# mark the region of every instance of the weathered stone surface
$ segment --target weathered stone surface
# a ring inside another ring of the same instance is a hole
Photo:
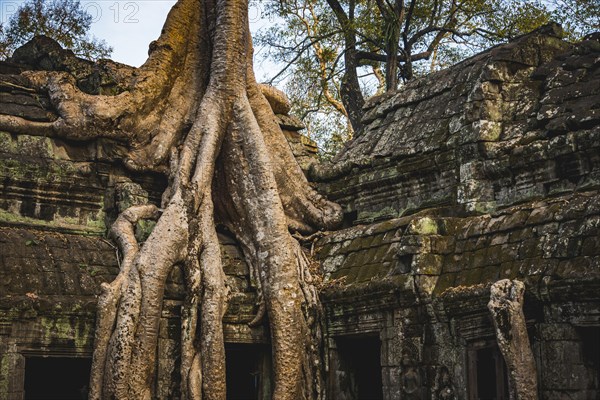
[[[320,239],[317,252],[331,287],[326,286],[322,297],[327,314],[328,332],[333,337],[380,332],[384,398],[447,398],[477,398],[477,362],[480,349],[497,349],[495,328],[487,307],[491,284],[505,278],[524,282],[522,328],[529,331],[535,365],[539,372],[538,390],[526,383],[530,398],[553,399],[563,398],[588,399],[600,394],[598,342],[600,335],[600,260],[598,252],[600,202],[598,178],[600,125],[596,117],[599,44],[597,35],[572,47],[561,42],[554,35],[534,34],[465,61],[457,66],[408,84],[404,89],[368,102],[365,133],[350,143],[329,172],[319,171],[319,186],[346,207],[348,223],[355,225]],[[519,365],[507,361],[509,379],[519,373]],[[420,378],[409,385],[405,375],[415,371]],[[580,352],[589,351],[587,364]],[[507,386],[500,398],[510,396]],[[497,385],[502,386],[502,378],[495,377]]]
[[[72,51],[63,49],[57,42],[47,36],[38,36],[16,50],[9,61],[23,69],[58,71],[66,71],[73,75],[79,88],[86,93],[95,94],[117,94],[123,91],[124,87],[117,82],[125,82],[129,79],[134,79],[135,68],[108,60],[102,60],[95,62],[76,57]]]
[[[597,39],[593,37],[573,47],[550,35],[541,32],[520,38],[509,44],[471,58],[453,67],[411,82],[399,91],[368,101],[365,133],[351,142],[337,158],[337,164],[357,162],[348,174],[322,182],[320,187],[334,199],[342,203],[350,217],[361,223],[407,215],[424,208],[443,207],[458,212],[483,213],[533,199],[578,190],[598,188],[599,127],[596,109],[599,105],[597,63],[580,60],[583,54],[592,58],[598,56]]]
[[[317,186],[346,207],[345,228],[324,234],[312,247],[324,272],[321,296],[324,309],[331,398],[353,397],[356,374],[348,365],[346,339],[379,344],[380,371],[383,399],[476,399],[478,375],[488,372],[482,353],[502,359],[493,320],[487,306],[492,285],[502,279],[523,281],[522,314],[538,372],[538,399],[588,399],[600,396],[598,339],[600,332],[600,123],[597,117],[599,35],[573,46],[560,40],[555,25],[478,55],[448,69],[410,83],[403,89],[367,102],[366,130],[339,155],[334,169],[315,167],[315,145],[298,134],[299,124],[290,117],[279,117],[289,143],[305,172],[319,169]],[[96,296],[100,283],[112,280],[119,269],[115,249],[105,234],[118,212],[133,204],[157,203],[167,181],[161,175],[128,173],[119,161],[127,150],[122,143],[104,139],[80,142],[0,132],[0,398],[22,398],[26,351],[52,355],[61,350],[75,356],[89,356],[94,325]],[[120,90],[110,85],[111,77],[131,70],[108,62],[93,65],[41,42],[33,45],[11,63],[0,63],[0,111],[43,121],[56,118],[45,94],[32,91],[27,80],[16,74],[27,68],[58,68],[72,73],[91,92]],[[237,243],[226,231],[219,234],[228,286],[233,289],[223,327],[228,343],[260,344],[268,337],[267,326],[247,327],[257,309],[255,291]],[[160,326],[156,383],[158,398],[178,397],[178,348],[183,272],[175,267],[169,279]],[[518,370],[512,362],[494,364],[496,385],[507,399],[503,378]],[[153,226],[145,220],[136,227],[136,237],[142,242]]]

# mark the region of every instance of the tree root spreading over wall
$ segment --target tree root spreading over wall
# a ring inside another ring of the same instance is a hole
[[[334,227],[341,222],[341,208],[318,195],[307,183],[279,127],[272,109],[290,109],[273,89],[263,91],[254,78],[247,0],[180,0],[170,12],[159,39],[151,45],[150,58],[123,83],[129,89],[115,96],[89,95],[78,90],[73,77],[63,72],[33,71],[23,72],[37,90],[46,91],[61,118],[51,123],[32,122],[15,116],[0,115],[0,129],[13,132],[46,135],[82,141],[104,136],[127,142],[130,149],[125,165],[133,171],[157,171],[169,175],[169,185],[163,195],[161,208],[149,205],[131,207],[119,215],[111,231],[123,254],[120,273],[112,283],[103,285],[99,303],[91,381],[90,398],[151,399],[158,333],[166,279],[175,264],[184,266],[187,294],[182,311],[181,363],[182,399],[225,399],[225,358],[222,319],[228,303],[215,220],[224,225],[237,237],[257,285],[261,304],[254,326],[266,315],[270,324],[274,374],[274,399],[314,399],[323,396],[320,307],[306,256],[289,231],[305,234]],[[158,220],[149,238],[140,246],[134,236],[134,224],[141,219]]]

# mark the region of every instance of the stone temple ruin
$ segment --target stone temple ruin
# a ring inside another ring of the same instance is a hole
[[[364,131],[339,154],[333,166],[314,166],[315,146],[297,132],[301,127],[292,116],[279,116],[293,150],[314,184],[345,209],[345,226],[310,244],[326,275],[322,297],[326,319],[328,397],[334,399],[599,399],[600,393],[600,35],[592,35],[574,46],[559,39],[556,26],[549,26],[406,85],[403,89],[368,101]],[[115,246],[104,234],[118,212],[133,204],[156,202],[167,182],[161,175],[131,173],[122,167],[123,144],[105,139],[77,142],[0,131],[0,399],[34,398],[41,393],[59,398],[85,398],[92,349],[96,301],[100,283],[112,281],[119,267]],[[224,321],[227,356],[228,392],[231,399],[268,399],[270,390],[270,350],[265,326],[248,327],[256,311],[255,292],[236,241],[223,231],[220,236],[229,284],[235,290]],[[96,64],[75,58],[71,53],[38,39],[17,52],[11,63],[0,63],[0,112],[42,122],[56,118],[44,93],[36,93],[19,73],[25,69],[55,69],[73,72],[81,88],[91,93],[109,93],[115,89],[110,77],[127,67],[107,61]],[[181,270],[172,271],[162,313],[154,395],[156,399],[178,398],[179,309],[183,295]],[[137,233],[141,241],[153,226],[139,223]]]

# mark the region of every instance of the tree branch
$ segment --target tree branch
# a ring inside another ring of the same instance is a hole
[[[355,54],[359,60],[365,60],[381,62],[387,62],[388,58],[387,55],[371,52],[363,51],[359,51]],[[427,51],[421,52],[411,56],[410,59],[413,61],[417,61],[426,59],[430,57],[432,51],[428,49]],[[399,54],[397,58],[399,62],[406,62],[407,56]]]

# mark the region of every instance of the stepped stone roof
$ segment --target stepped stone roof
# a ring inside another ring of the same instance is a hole
[[[592,190],[598,187],[598,132],[600,84],[597,65],[598,37],[591,37],[575,46],[560,40],[550,27],[477,55],[454,66],[409,83],[399,90],[368,101],[365,118],[366,129],[337,156],[336,163],[329,173],[319,174],[322,190],[345,207],[347,214],[357,222],[365,223],[408,215],[426,208],[442,208],[451,213],[487,212],[523,202],[578,190]]]
[[[368,101],[364,133],[350,142],[337,157],[334,164],[315,173],[318,185],[329,197],[343,205],[349,227],[320,239],[318,253],[330,285],[323,297],[332,318],[365,307],[379,308],[405,306],[424,301],[441,302],[449,313],[460,313],[477,308],[485,310],[490,284],[502,278],[520,279],[527,283],[527,295],[539,302],[574,300],[598,306],[600,278],[600,86],[600,35],[593,35],[575,46],[558,39],[556,27],[551,26],[473,57],[447,69],[410,82],[404,88]]]

